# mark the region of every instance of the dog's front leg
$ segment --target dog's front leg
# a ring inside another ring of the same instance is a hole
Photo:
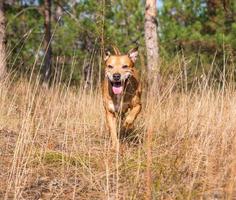
[[[109,129],[110,135],[111,133],[112,143],[112,147],[115,148],[116,146],[117,144],[118,146],[117,128],[117,120],[115,114],[109,111],[106,111],[107,123]]]
[[[126,129],[130,129],[133,125],[134,121],[141,110],[141,104],[137,103],[139,104],[137,104],[134,106],[132,108],[129,113],[126,117],[125,121],[124,122],[124,126]]]

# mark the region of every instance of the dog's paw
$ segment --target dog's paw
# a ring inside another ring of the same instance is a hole
[[[134,121],[132,117],[127,116],[124,122],[124,127],[125,129],[129,129],[133,127],[133,121]]]

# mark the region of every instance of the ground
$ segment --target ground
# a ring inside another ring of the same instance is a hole
[[[99,88],[83,90],[82,88],[76,89],[61,85],[48,89],[42,88],[37,82],[33,83],[22,80],[14,83],[9,80],[1,85],[0,94],[0,199],[118,199],[144,199],[146,191],[147,150],[146,133],[151,121],[153,128],[151,181],[152,179],[152,199],[231,199],[236,198],[235,184],[236,166],[236,105],[236,93],[228,87],[223,91],[210,88],[193,90],[187,93],[176,90],[174,82],[165,86],[163,93],[148,99],[143,96],[143,110],[136,122],[134,134],[127,136],[122,143],[119,151],[113,151],[110,147],[110,139],[105,124],[102,102]]]

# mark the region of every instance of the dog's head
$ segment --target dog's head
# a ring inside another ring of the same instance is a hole
[[[133,74],[133,72],[134,64],[137,58],[138,54],[138,48],[134,48],[130,50],[127,54],[123,55],[121,55],[119,50],[115,47],[113,47],[114,51],[115,54],[113,55],[108,51],[105,56],[104,58],[105,62],[105,72],[106,76],[112,87],[112,90],[114,94],[121,94],[123,91],[127,83],[127,81]]]

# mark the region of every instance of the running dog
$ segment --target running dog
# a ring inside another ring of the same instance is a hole
[[[142,90],[140,81],[138,73],[134,66],[136,60],[138,56],[138,48],[134,48],[130,50],[127,54],[122,55],[117,47],[113,47],[114,53],[112,56],[110,52],[106,52],[106,55],[104,56],[105,66],[105,79],[102,86],[103,98],[103,102],[105,109],[106,114],[107,126],[111,135],[112,142],[112,146],[114,149],[118,143],[119,145],[118,134],[118,123],[120,119],[122,123],[122,127],[128,130],[133,127],[134,120],[136,119],[141,110],[141,94]]]

